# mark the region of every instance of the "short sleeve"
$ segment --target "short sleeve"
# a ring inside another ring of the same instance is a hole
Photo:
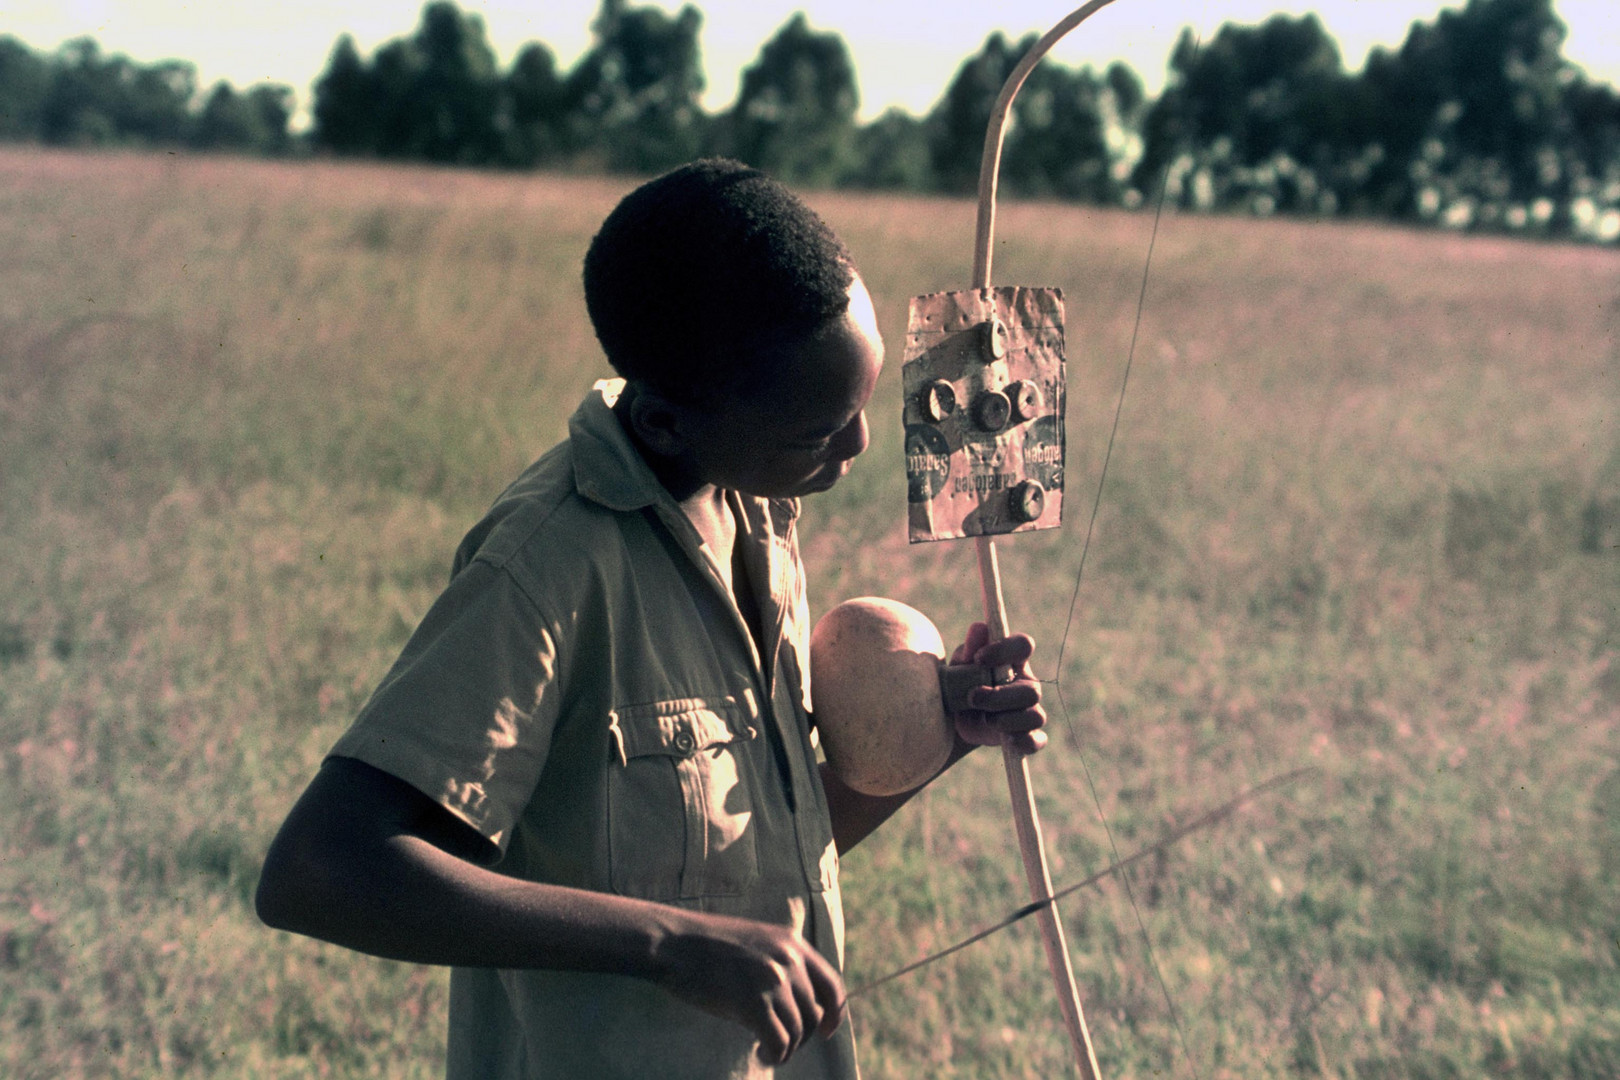
[[[330,754],[355,758],[402,779],[434,799],[503,850],[544,768],[558,712],[558,630],[505,570],[475,560],[462,570],[429,610],[391,670]]]

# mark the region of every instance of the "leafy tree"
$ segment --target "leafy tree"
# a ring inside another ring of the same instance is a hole
[[[377,143],[376,116],[372,74],[358,52],[353,37],[345,32],[336,42],[326,68],[314,86],[312,142],[317,146],[341,155],[353,155],[374,152]]]
[[[423,65],[414,41],[408,38],[396,38],[384,43],[375,53],[370,64],[368,87],[372,127],[371,148],[379,156],[409,159],[419,150],[419,120],[411,111],[409,101]]]
[[[292,87],[278,83],[262,83],[250,88],[245,96],[251,113],[256,119],[262,135],[255,148],[267,154],[286,154],[294,147],[289,125],[295,109],[296,97]]]
[[[1118,123],[1134,124],[1139,120],[1148,102],[1145,85],[1138,74],[1123,62],[1116,62],[1108,66],[1104,77],[1112,98],[1112,106]]]
[[[1205,206],[1245,204],[1266,213],[1273,209],[1317,210],[1323,189],[1315,168],[1333,169],[1344,141],[1341,103],[1347,82],[1336,45],[1315,14],[1297,18],[1277,14],[1258,26],[1223,25],[1212,40],[1199,48],[1189,31],[1183,31],[1171,56],[1169,85],[1145,118],[1146,152],[1136,170],[1135,183],[1142,191],[1153,187],[1170,161],[1172,190],[1186,203]]]
[[[229,83],[220,80],[208,94],[193,133],[192,141],[195,146],[205,149],[240,149],[254,145],[259,134],[252,114],[244,100]]]
[[[496,63],[480,16],[463,13],[451,0],[435,0],[424,7],[421,24],[414,37],[407,66],[412,72],[399,104],[406,120],[397,127],[407,133],[403,145],[394,149],[403,155],[438,162],[482,163],[494,159],[496,148],[494,120],[497,88]]]
[[[46,61],[13,36],[0,36],[0,140],[27,140],[39,137],[45,103],[50,90],[51,73]]]
[[[1121,199],[1130,158],[1135,156],[1134,132],[1146,97],[1141,81],[1127,65],[1115,64],[1100,76],[1089,68],[1077,71],[1045,59],[1032,70],[1014,101],[1003,144],[1001,183],[1007,190],[1030,195],[1104,201]],[[990,36],[979,53],[962,65],[928,120],[932,164],[942,188],[966,193],[976,188],[987,126],[996,100],[1012,71],[1039,39],[1032,33],[1013,45],[998,32]]]
[[[511,69],[502,80],[496,124],[502,139],[502,160],[511,165],[530,167],[558,159],[566,146],[567,93],[551,50],[540,43],[528,43],[518,54]]]
[[[1386,164],[1374,179],[1383,190],[1380,201],[1387,210],[1467,224],[1480,217],[1487,224],[1538,198],[1563,203],[1570,191],[1560,149],[1570,138],[1564,94],[1576,73],[1560,53],[1566,31],[1549,0],[1470,0],[1463,10],[1443,10],[1433,24],[1415,23],[1397,54],[1376,50],[1363,77],[1380,116],[1379,135],[1386,152]]]
[[[594,44],[569,74],[565,84],[570,117],[567,126],[569,147],[612,168],[642,172],[659,170],[685,161],[695,155],[705,136],[699,98],[704,86],[698,38],[703,18],[696,8],[686,4],[673,18],[657,7],[630,8],[625,0],[605,0],[593,25]]]
[[[1362,74],[1350,77],[1341,71],[1336,46],[1315,18],[1275,17],[1258,27],[1225,26],[1203,50],[1184,33],[1171,59],[1172,79],[1146,120],[1147,151],[1136,173],[1143,188],[1168,164],[1172,194],[1192,205],[1406,216],[1462,227],[1532,228],[1547,231],[1600,231],[1611,204],[1606,177],[1615,130],[1604,94],[1590,92],[1560,53],[1565,31],[1549,0],[1470,0],[1461,10],[1445,10],[1431,23],[1414,23],[1399,50],[1374,49]]]
[[[855,119],[859,98],[855,69],[844,40],[837,33],[812,31],[804,14],[799,11],[764,45],[756,61],[743,72],[739,95],[732,112],[732,136],[737,157],[769,171],[786,182],[826,187],[840,180],[856,164]]]
[[[120,90],[129,63],[121,57],[104,58],[98,43],[86,36],[64,44],[55,58],[50,89],[42,110],[41,134],[46,141],[57,144],[88,145],[111,143],[117,139]]]
[[[266,83],[241,96],[226,82],[217,83],[199,106],[195,70],[191,63],[171,59],[143,66],[120,54],[106,55],[91,37],[72,40],[51,56],[37,55],[13,37],[0,37],[0,138],[36,138],[60,145],[186,145],[280,153],[291,147],[288,129],[294,101],[291,87]]]
[[[998,31],[991,34],[978,54],[963,63],[926,121],[932,168],[941,189],[965,194],[976,189],[986,129],[994,103],[1005,81],[1021,57],[1037,40],[1032,34],[1016,45],[1010,45],[1002,33]]]
[[[53,60],[50,85],[40,111],[40,133],[48,142],[91,145],[123,142],[140,143],[176,143],[184,140],[191,120],[189,107],[196,90],[194,66],[183,61],[166,61],[144,68],[121,55],[104,56],[95,40],[83,37],[65,44]]]
[[[240,95],[228,82],[220,81],[209,93],[194,126],[191,143],[199,148],[241,150],[269,154],[284,154],[290,147],[289,123],[293,105],[293,93],[290,87],[279,84],[261,84]]]
[[[1036,67],[1014,106],[1004,145],[1001,181],[1009,192],[1134,205],[1164,177],[1181,204],[1212,208],[1402,216],[1462,227],[1523,229],[1620,241],[1620,92],[1588,80],[1560,54],[1565,31],[1549,0],[1470,0],[1427,23],[1414,23],[1399,50],[1375,49],[1362,74],[1344,73],[1336,44],[1316,17],[1275,16],[1255,26],[1224,25],[1203,48],[1185,31],[1171,53],[1169,85],[1155,102],[1129,67],[1072,70],[1048,61]],[[525,45],[507,73],[499,72],[481,20],[448,0],[429,0],[414,33],[385,43],[368,62],[343,34],[315,86],[313,144],[330,152],[469,164],[532,166],[555,162],[647,172],[710,151],[742,156],[793,183],[968,192],[975,188],[988,114],[1007,76],[1036,40],[993,34],[960,68],[926,119],[893,108],[864,128],[856,125],[857,77],[841,37],[812,30],[804,14],[795,15],[762,46],[731,109],[712,119],[700,109],[699,14],[604,0],[593,24],[594,45],[565,76],[543,43]],[[289,151],[293,92],[263,83],[243,92],[221,81],[199,98],[193,65],[176,60],[143,66],[81,37],[48,56],[0,35],[0,139],[39,139],[58,144],[174,144],[275,154]]]
[[[387,157],[478,165],[496,160],[501,152],[496,120],[499,91],[496,63],[480,16],[463,12],[450,0],[432,0],[422,8],[421,22],[412,37],[391,39],[378,49],[369,65],[361,58],[350,35],[341,36],[315,89],[315,144],[343,154],[374,153]]]
[[[139,143],[172,145],[185,141],[191,122],[190,106],[197,93],[195,65],[185,61],[165,60],[149,66],[126,63],[122,68],[124,84],[117,98],[116,119],[120,136]]]
[[[1620,95],[1611,85],[1576,80],[1566,93],[1566,105],[1568,112],[1567,139],[1562,157],[1569,174],[1569,189],[1572,197],[1569,206],[1570,228],[1578,234],[1611,241],[1620,239]]]
[[[925,191],[935,187],[927,130],[924,122],[897,107],[892,107],[856,132],[854,141],[855,165],[845,176],[845,182],[853,186],[868,188]]]
[[[1013,105],[1013,113],[1003,150],[1002,179],[1008,189],[1030,195],[1102,201],[1110,196],[1114,182],[1110,170],[1102,101],[1108,86],[1089,69],[1077,71],[1045,61],[1033,69]]]

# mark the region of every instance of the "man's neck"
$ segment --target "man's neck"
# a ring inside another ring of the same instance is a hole
[[[684,505],[689,499],[703,498],[705,489],[713,490],[711,486],[694,474],[686,461],[658,453],[640,437],[631,418],[631,408],[638,391],[635,382],[628,382],[611,407],[632,445],[658,481],[677,503]]]
[[[671,496],[691,523],[711,557],[722,580],[735,599],[758,640],[757,617],[753,600],[743,580],[743,594],[737,590],[737,523],[724,490],[696,477],[684,461],[659,454],[639,438],[629,413],[637,389],[632,381],[624,389],[612,407],[632,444],[659,482]]]

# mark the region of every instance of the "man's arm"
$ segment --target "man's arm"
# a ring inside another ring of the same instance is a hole
[[[816,1030],[829,1035],[843,1018],[843,987],[834,967],[791,928],[691,911],[637,899],[514,879],[476,865],[496,854],[494,846],[421,792],[396,777],[354,759],[332,758],[325,763],[278,832],[267,855],[256,898],[257,914],[269,925],[379,956],[418,963],[612,973],[647,979],[701,1009],[745,1025],[761,1038],[760,1057],[769,1064],[783,1061]]]
[[[887,796],[866,795],[845,785],[828,763],[822,761],[819,770],[828,805],[835,845],[841,856],[874,831],[933,780],[928,781],[909,791]],[[958,738],[957,743],[940,775],[974,747]]]
[[[828,805],[835,845],[841,855],[859,843],[930,783],[978,746],[1012,743],[1028,754],[1043,749],[1047,739],[1039,684],[1025,667],[1033,652],[1033,640],[1021,634],[988,644],[988,628],[982,623],[973,624],[963,645],[957,648],[940,684],[947,714],[955,717],[955,744],[944,766],[928,781],[907,792],[886,796],[866,795],[848,787],[824,761],[819,770]],[[1010,667],[1016,675],[1015,682],[993,685],[993,671]]]

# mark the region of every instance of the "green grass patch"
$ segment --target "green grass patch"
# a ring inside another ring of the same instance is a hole
[[[1063,905],[1077,973],[1107,1077],[1606,1077],[1620,1074],[1620,396],[1620,270],[1610,252],[1359,226],[1169,216],[1163,223],[1120,435],[1082,585],[1074,582],[1133,320],[1150,218],[1078,207],[1011,204],[1000,215],[999,279],[1065,288],[1071,373],[1068,525],[1001,545],[1013,622],[1037,636],[1055,738],[1033,766],[1057,880],[1076,880],[1257,780],[1309,763],[1318,775],[1220,825]],[[456,540],[512,476],[557,440],[584,389],[607,372],[583,315],[577,269],[589,236],[629,182],[145,156],[111,158],[10,149],[0,157],[0,564],[0,961],[0,1074],[19,1076],[437,1076],[448,992],[444,972],[373,960],[262,929],[249,906],[260,857],[281,818],[443,583]],[[974,558],[962,544],[906,545],[898,431],[901,338],[908,296],[966,281],[973,209],[964,202],[830,194],[816,200],[863,264],[892,352],[871,408],[873,446],[845,483],[808,506],[802,531],[816,613],[853,594],[886,594],[923,608],[955,639],[977,611]],[[850,978],[859,984],[999,918],[1023,899],[999,762],[969,760],[845,861]],[[1069,1060],[1034,928],[1022,926],[861,1000],[855,1012],[866,1076],[955,1080],[1065,1075]]]

